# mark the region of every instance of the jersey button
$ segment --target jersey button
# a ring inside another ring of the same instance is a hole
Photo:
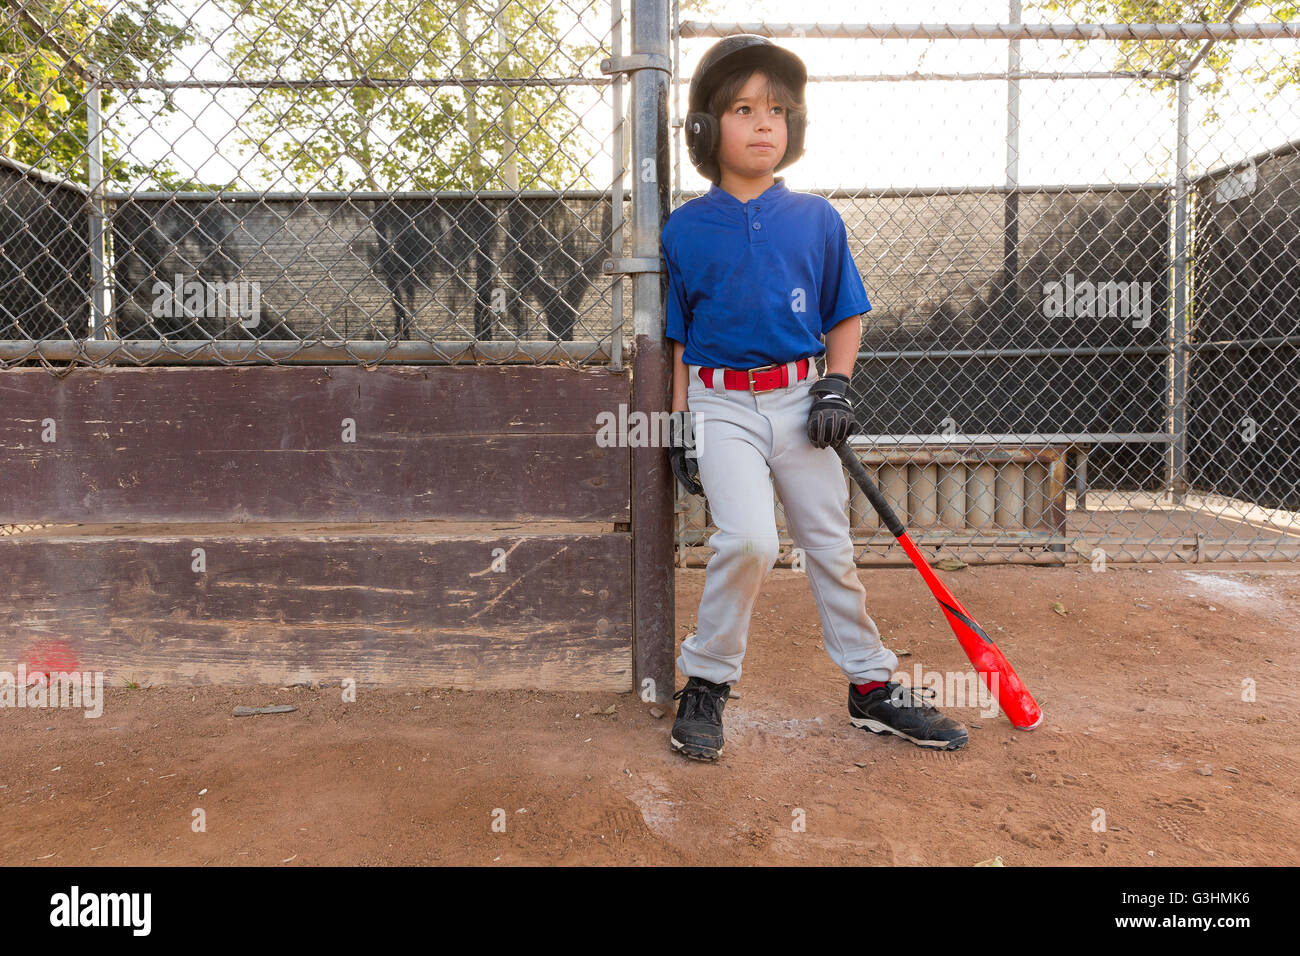
[[[756,230],[760,230],[761,228],[761,223],[757,222],[753,224],[753,228]]]

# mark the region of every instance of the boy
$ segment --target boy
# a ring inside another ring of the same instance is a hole
[[[695,633],[684,641],[676,664],[687,678],[670,738],[672,749],[696,760],[715,760],[723,753],[722,712],[732,685],[739,680],[752,608],[779,551],[772,489],[781,496],[792,537],[803,552],[828,654],[849,679],[850,723],[876,733],[893,733],[924,747],[955,750],[968,742],[966,729],[890,678],[898,658],[882,644],[857,574],[847,514],[848,486],[835,448],[858,430],[847,392],[861,337],[861,315],[871,308],[848,247],[844,221],[824,197],[790,191],[774,173],[802,156],[806,113],[803,96],[807,73],[800,58],[757,35],[737,35],[722,40],[706,53],[691,81],[686,132],[692,163],[714,183],[707,194],[673,210],[660,237],[669,278],[666,335],[674,341],[673,420],[679,438],[670,452],[674,472],[689,492],[707,496],[716,527]],[[688,417],[699,425],[698,458],[686,451]],[[814,359],[824,354],[826,373],[820,376]]]

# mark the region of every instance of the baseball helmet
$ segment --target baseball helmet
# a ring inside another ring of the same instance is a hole
[[[737,69],[758,67],[783,78],[802,102],[807,79],[807,70],[802,60],[793,53],[773,43],[766,37],[752,34],[740,34],[724,38],[706,52],[692,76],[685,128],[685,137],[691,161],[701,173],[716,184],[722,175],[716,157],[721,137],[720,121],[708,111],[709,100],[726,76]],[[788,166],[803,154],[806,116],[790,115],[787,119],[787,150],[775,170]]]

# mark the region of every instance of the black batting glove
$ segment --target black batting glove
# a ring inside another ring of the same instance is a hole
[[[700,479],[697,458],[688,452],[695,452],[696,446],[694,438],[693,419],[689,411],[678,411],[670,414],[670,462],[674,473],[689,494],[694,494],[703,497],[705,493]]]
[[[852,435],[860,432],[848,394],[850,379],[841,373],[827,373],[810,387],[814,402],[810,410],[808,422],[808,432],[811,443],[818,448],[840,445]]]

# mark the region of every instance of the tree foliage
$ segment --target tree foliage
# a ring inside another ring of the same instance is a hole
[[[175,52],[194,38],[192,31],[161,14],[159,0],[50,0],[44,3],[21,0],[0,0],[0,153],[31,166],[87,184],[87,94],[90,77],[96,72],[106,79],[137,80],[160,75],[173,62]],[[124,146],[106,125],[103,138],[104,175],[109,182],[128,183],[151,171],[146,166],[126,161]],[[101,91],[101,108],[106,114],[118,103],[144,103],[145,94],[107,89]],[[176,179],[169,162],[162,162],[152,171],[158,180]]]
[[[1258,41],[1218,40],[1212,45],[1191,80],[1196,95],[1208,104],[1207,121],[1217,120],[1214,104],[1224,92],[1226,80],[1236,77],[1257,84],[1263,98],[1270,98],[1300,83],[1300,60],[1292,58],[1276,63],[1260,61]],[[1026,0],[1025,10],[1038,9],[1075,23],[1135,23],[1226,22],[1237,0],[1206,0],[1201,4],[1180,0]],[[1114,69],[1176,71],[1195,57],[1205,41],[1120,41]],[[1246,4],[1234,22],[1294,22],[1300,19],[1300,4],[1267,0],[1255,0]],[[1153,78],[1145,81],[1153,89],[1166,91],[1171,106],[1176,96],[1177,81],[1169,78]],[[1076,41],[1075,49],[1082,49],[1090,41]]]
[[[318,78],[353,82],[345,88],[271,89],[260,92],[240,123],[242,140],[295,182],[323,190],[531,189],[570,185],[580,174],[573,142],[565,143],[581,129],[585,117],[570,107],[579,98],[566,86],[454,85],[422,88],[367,85],[367,79],[507,78],[596,76],[601,49],[594,39],[608,31],[607,0],[459,0],[450,4],[423,0],[220,0],[232,13],[241,36],[233,46],[232,64],[241,77],[286,80]],[[562,25],[562,15],[578,24]]]

